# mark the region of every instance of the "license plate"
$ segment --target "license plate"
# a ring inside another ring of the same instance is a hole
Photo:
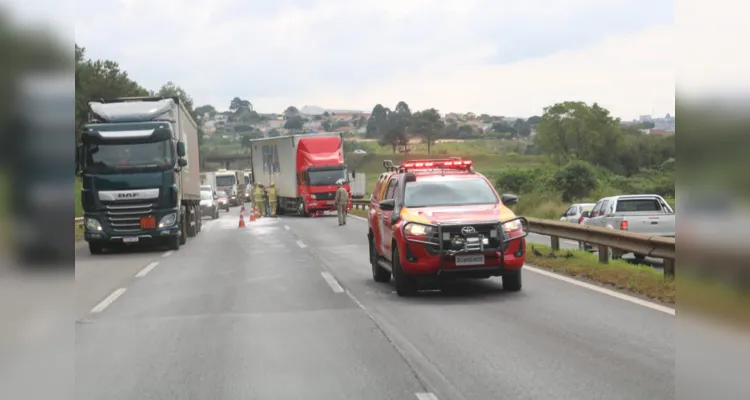
[[[123,242],[126,243],[132,243],[140,241],[138,237],[123,237]]]
[[[328,201],[327,204],[332,205],[336,204],[335,203],[335,201]]]
[[[455,264],[458,266],[483,265],[485,262],[485,255],[457,255],[455,258]]]
[[[156,227],[155,217],[149,216],[151,217],[141,217],[140,221],[140,225],[141,229],[155,229]]]

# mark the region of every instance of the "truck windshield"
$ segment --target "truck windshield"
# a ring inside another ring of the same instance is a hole
[[[342,180],[347,181],[347,171],[344,167],[343,169],[319,170],[314,170],[308,171],[309,179],[309,186],[320,186],[333,185],[337,183],[337,181]]]
[[[450,206],[496,204],[500,201],[490,185],[483,179],[477,178],[475,179],[447,179],[416,181],[407,183],[405,187],[405,206],[410,208],[421,207]]]
[[[87,171],[97,173],[108,173],[118,172],[124,169],[153,169],[166,170],[174,167],[175,163],[173,151],[170,141],[162,141],[158,142],[130,144],[92,144],[87,146],[86,151],[86,167]]]
[[[235,185],[236,181],[235,177],[231,175],[227,175],[223,176],[216,176],[216,185],[219,187],[224,187],[231,186]]]

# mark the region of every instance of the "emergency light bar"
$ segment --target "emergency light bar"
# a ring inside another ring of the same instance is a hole
[[[472,160],[463,160],[459,158],[450,158],[452,159],[436,160],[411,160],[403,163],[401,166],[405,171],[411,170],[428,169],[466,169],[472,166]]]

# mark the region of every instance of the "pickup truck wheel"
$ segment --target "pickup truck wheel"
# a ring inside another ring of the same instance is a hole
[[[94,243],[90,242],[88,244],[90,252],[90,254],[94,255],[98,255],[103,253],[104,251],[104,246],[99,243]]]
[[[416,279],[413,277],[405,274],[401,267],[398,249],[394,246],[392,262],[393,275],[398,296],[403,297],[415,295],[417,291]]]
[[[520,269],[516,271],[507,271],[502,277],[503,290],[510,291],[516,292],[522,290],[522,274]]]
[[[389,282],[391,278],[391,272],[381,267],[378,263],[379,258],[375,249],[374,239],[369,238],[369,246],[370,258],[372,273],[373,278],[376,282],[385,283]]]

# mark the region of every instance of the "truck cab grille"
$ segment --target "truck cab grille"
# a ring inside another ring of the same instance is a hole
[[[335,192],[322,192],[320,193],[314,193],[316,197],[316,200],[333,200],[335,197]]]
[[[109,224],[115,232],[131,232],[141,230],[140,225],[140,218],[146,216],[153,215],[157,205],[155,202],[133,201],[135,202],[122,202],[105,204],[106,208],[106,216]]]

